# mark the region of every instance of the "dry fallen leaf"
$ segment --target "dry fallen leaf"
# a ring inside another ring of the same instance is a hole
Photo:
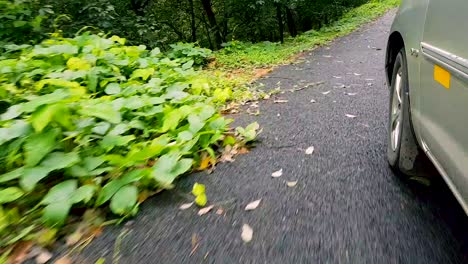
[[[280,170],[273,172],[271,176],[274,178],[276,178],[281,177],[283,173],[283,169],[280,169]]]
[[[247,243],[251,241],[253,237],[253,230],[249,225],[245,224],[242,226],[242,230],[241,237],[244,242]]]
[[[306,155],[312,155],[314,151],[315,150],[313,146],[312,146],[308,148],[307,148],[305,152]]]
[[[224,212],[225,211],[221,208],[219,208],[216,210],[216,214],[218,215],[222,215]]]
[[[178,208],[181,210],[185,210],[191,207],[194,203],[192,201],[191,203],[187,203],[183,204]]]
[[[211,206],[205,207],[199,210],[198,215],[200,216],[204,215],[208,213],[212,210],[214,206],[212,204]]]
[[[349,114],[346,114],[347,117],[352,118],[356,118],[357,116]]]
[[[281,99],[276,99],[275,101],[274,99],[274,103],[287,103],[288,101],[289,100]]]
[[[54,264],[72,264],[72,262],[69,258],[65,256],[66,257],[63,257],[55,261]]]
[[[295,187],[297,185],[298,181],[289,181],[288,183],[287,181],[287,186],[290,187]]]
[[[330,93],[332,91],[325,91],[327,92],[322,92],[323,95],[326,95]]]
[[[45,250],[43,250],[35,259],[36,263],[38,264],[42,264],[46,263],[52,258],[52,254],[49,252]]]
[[[199,170],[205,170],[211,166],[214,166],[216,164],[216,160],[211,157],[212,156],[206,155],[202,160],[198,169]]]
[[[9,256],[7,262],[7,263],[11,263],[15,264],[18,263],[23,263],[26,259],[28,255],[28,253],[31,249],[33,244],[32,241],[24,241],[17,243],[14,247],[12,252]]]
[[[241,155],[246,154],[250,152],[248,148],[244,147],[242,147],[238,150],[238,154]]]
[[[261,201],[261,199],[254,201],[248,204],[245,208],[246,212],[247,211],[255,210],[259,205]]]

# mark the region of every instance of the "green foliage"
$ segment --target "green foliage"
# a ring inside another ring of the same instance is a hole
[[[47,20],[55,13],[50,5],[42,5],[39,1],[9,0],[0,0],[0,8],[1,12],[0,17],[0,51],[2,51],[2,46],[12,43],[21,44],[35,43],[35,42],[44,38],[49,27],[43,22]]]
[[[200,66],[205,65],[212,54],[212,51],[208,49],[196,47],[194,43],[178,43],[170,45],[171,49],[167,56],[172,59],[177,59],[181,60],[184,64],[185,62],[184,67],[189,67],[189,68],[193,65]]]
[[[300,52],[328,42],[334,38],[348,34],[363,24],[366,23],[379,16],[391,8],[398,6],[399,0],[375,0],[368,3],[343,13],[343,17],[332,23],[317,30],[310,30],[294,38],[290,37],[285,39],[285,43],[281,44],[277,42],[266,42],[254,43],[235,41],[225,43],[223,49],[215,53],[217,65],[225,69],[229,69],[261,67],[267,67],[284,63],[289,62],[292,56]]]
[[[59,227],[66,224],[72,209],[103,207],[122,217],[134,215],[138,209],[141,193],[171,188],[176,178],[200,166],[202,153],[212,154],[221,147],[231,121],[219,115],[216,105],[221,89],[211,87],[209,81],[193,66],[203,64],[210,54],[208,50],[197,48],[192,45],[176,45],[173,52],[166,56],[157,49],[149,50],[144,46],[127,46],[124,39],[115,36],[111,38],[85,33],[71,38],[56,37],[47,39],[35,46],[24,46],[20,51],[6,45],[7,55],[0,60],[0,99],[6,107],[0,111],[0,207],[0,247],[27,237],[34,240],[32,233],[42,226]],[[253,140],[251,128],[247,128],[241,135],[240,144]],[[199,204],[206,203],[206,196],[199,199]]]

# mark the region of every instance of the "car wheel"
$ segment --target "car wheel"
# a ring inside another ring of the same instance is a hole
[[[410,100],[409,96],[408,75],[405,50],[401,49],[394,61],[390,93],[389,121],[388,128],[387,156],[388,162],[391,168],[400,175],[409,176],[426,176],[427,159],[419,147],[414,133],[411,121]]]

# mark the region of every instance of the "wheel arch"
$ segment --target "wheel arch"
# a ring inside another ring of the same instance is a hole
[[[405,48],[405,44],[402,36],[399,31],[394,31],[389,37],[387,44],[387,47],[385,65],[386,77],[388,86],[391,87],[392,76],[393,74],[393,66],[395,62],[397,56],[399,52],[402,48]]]

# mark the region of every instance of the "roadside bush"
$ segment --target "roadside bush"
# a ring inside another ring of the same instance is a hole
[[[55,229],[66,223],[71,210],[83,212],[88,208],[103,207],[122,217],[135,214],[139,204],[150,194],[162,189],[172,188],[175,178],[199,167],[204,158],[216,159],[216,153],[223,145],[241,144],[253,139],[257,125],[238,130],[240,134],[236,143],[235,134],[228,131],[229,120],[218,113],[210,86],[192,66],[207,53],[194,48],[193,54],[182,52],[174,60],[160,53],[159,49],[147,50],[145,46],[125,46],[125,39],[114,36],[110,38],[86,33],[72,38],[54,37],[34,46],[6,45],[7,52],[0,58],[0,100],[4,107],[0,112],[0,248],[22,239],[39,240],[33,235],[44,225]]]
[[[41,5],[38,1],[4,0],[0,0],[0,53],[2,50],[2,45],[13,42],[17,44],[32,44],[45,38],[47,31],[44,24],[51,24],[49,23],[44,23],[45,20],[49,20],[51,15],[54,13],[51,6],[47,5]]]
[[[206,64],[212,55],[212,51],[208,49],[204,48],[197,47],[194,43],[179,43],[170,45],[171,49],[168,53],[167,56],[172,59],[178,59],[185,63],[185,62],[189,62],[196,66],[202,66]]]

